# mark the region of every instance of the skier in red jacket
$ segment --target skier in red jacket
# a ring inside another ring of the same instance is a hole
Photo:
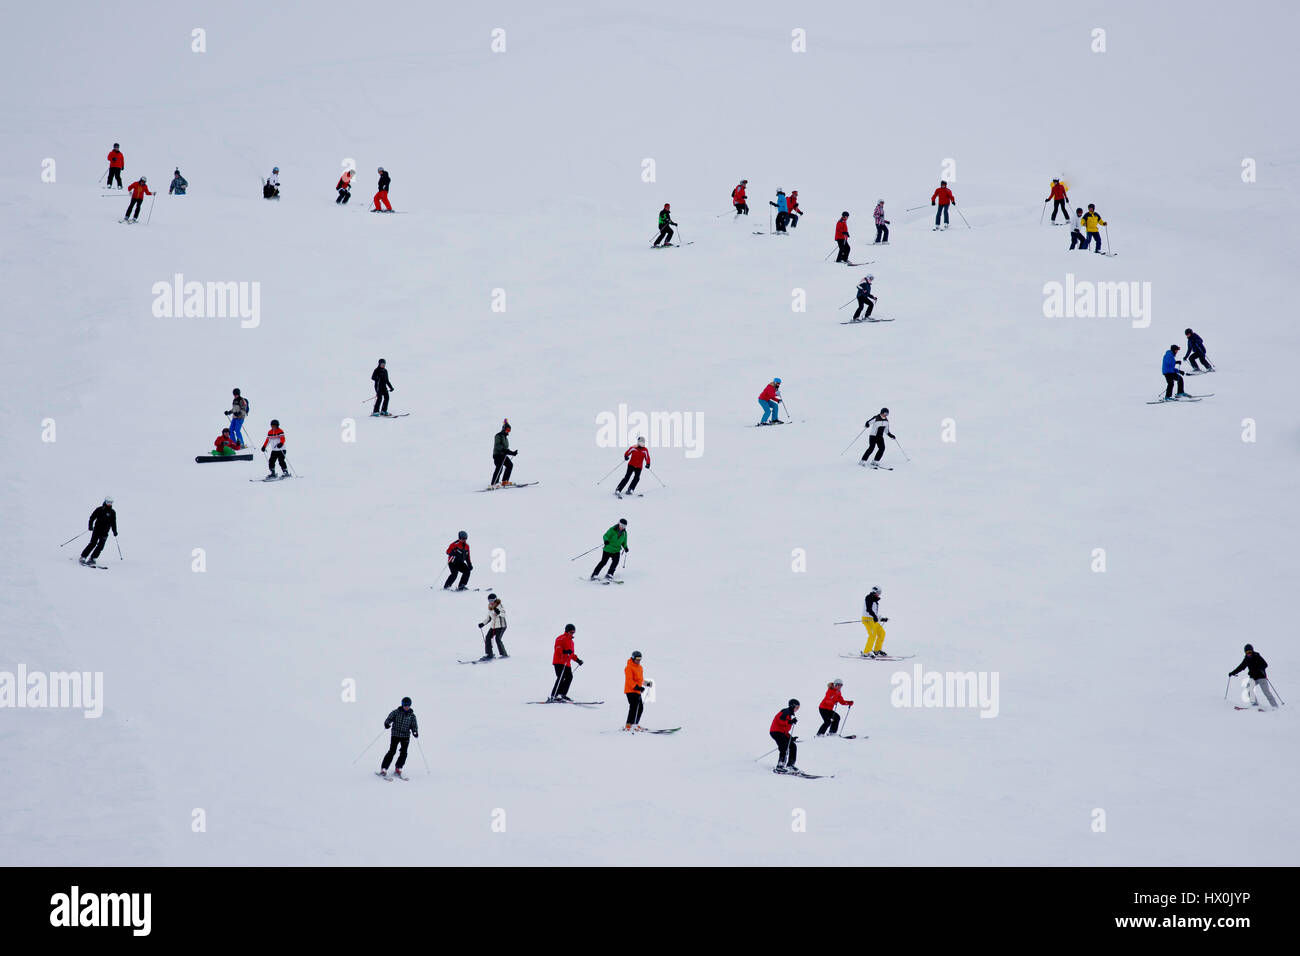
[[[798,198],[798,191],[794,190],[788,195],[787,204],[789,219],[788,225],[790,229],[796,227],[800,217],[804,214],[803,210],[799,207]]]
[[[639,482],[642,468],[650,466],[650,455],[646,446],[646,440],[644,436],[638,436],[636,444],[628,448],[624,455],[624,459],[628,462],[626,473],[618,485],[615,493],[621,495],[626,484],[628,493],[634,492]]]
[[[1053,179],[1048,198],[1043,203],[1053,202],[1051,221],[1055,223],[1058,210],[1062,213],[1066,222],[1071,221],[1066,204],[1069,198],[1064,185],[1059,179]]]
[[[746,194],[747,179],[742,179],[738,185],[733,189],[732,196],[733,204],[737,216],[749,213]]]
[[[458,574],[462,577],[456,589],[461,591],[466,590],[468,581],[473,569],[470,550],[467,541],[468,536],[466,531],[459,531],[457,540],[453,541],[446,549],[449,574],[443,586],[443,590],[450,590]]]
[[[835,261],[849,264],[850,247],[848,242],[849,234],[847,223],[850,214],[845,210],[836,224],[834,237],[839,249],[839,254]]]
[[[123,221],[137,222],[142,206],[143,195],[153,195],[146,185],[147,181],[146,177],[141,176],[139,180],[131,184],[128,188],[131,198]],[[132,214],[134,209],[134,217]]]
[[[223,428],[221,434],[215,439],[214,444],[213,455],[223,456],[232,455],[244,446],[230,439],[230,428]]]
[[[935,226],[936,232],[940,227],[940,218],[946,227],[949,221],[948,205],[956,203],[954,195],[947,185],[946,181],[941,180],[940,184],[933,193],[931,201],[932,207],[937,204]]]
[[[827,685],[828,689],[819,707],[819,712],[823,718],[823,722],[816,736],[837,735],[840,722],[840,718],[834,709],[837,703],[851,707],[854,702],[843,697],[841,691],[843,680],[838,678]]]
[[[788,706],[776,714],[770,726],[770,736],[776,742],[779,752],[778,761],[774,773],[799,772],[795,765],[797,752],[796,739],[792,734],[793,725],[797,722],[796,714],[800,707],[800,702],[796,699],[789,699]]]
[[[558,701],[569,702],[570,698],[566,695],[572,680],[572,664],[576,663],[581,666],[584,662],[576,656],[573,637],[576,632],[575,624],[567,624],[563,633],[555,639],[553,662],[556,679],[547,701]]]
[[[114,143],[112,149],[107,156],[109,164],[108,176],[106,186],[112,188],[114,181],[118,190],[123,188],[121,174],[124,168],[124,156],[118,143]]]
[[[780,392],[781,378],[775,377],[762,391],[758,399],[764,413],[759,425],[782,424],[783,422],[779,417],[779,410],[781,399]]]

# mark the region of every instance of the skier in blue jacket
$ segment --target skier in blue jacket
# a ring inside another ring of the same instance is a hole
[[[788,204],[786,194],[783,189],[778,188],[776,195],[777,197],[775,202],[770,201],[769,204],[777,209],[777,214],[775,222],[775,228],[777,233],[785,233],[787,224],[790,218],[788,208]]]
[[[1179,368],[1180,362],[1177,356],[1179,345],[1173,344],[1164,355],[1162,363],[1162,372],[1167,382],[1165,400],[1185,396],[1185,390],[1184,379]],[[1173,389],[1176,382],[1178,389],[1177,397],[1173,395]]]
[[[1198,361],[1204,363],[1204,371],[1214,371],[1207,358],[1203,338],[1189,327],[1185,331],[1188,343],[1188,359],[1193,370],[1199,370]]]

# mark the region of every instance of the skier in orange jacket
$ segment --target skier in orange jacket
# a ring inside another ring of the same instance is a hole
[[[143,195],[155,195],[148,189],[146,177],[141,176],[139,180],[131,184],[128,188],[131,198],[123,221],[137,222],[142,205]]]

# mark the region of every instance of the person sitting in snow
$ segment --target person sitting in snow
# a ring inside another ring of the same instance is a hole
[[[233,455],[244,446],[233,441],[230,436],[230,428],[223,428],[221,434],[214,440],[214,448],[212,454],[216,456],[228,456]]]

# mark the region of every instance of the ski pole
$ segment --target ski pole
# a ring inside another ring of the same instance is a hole
[[[83,531],[76,536],[64,542],[59,546],[60,548],[73,541],[85,534],[89,532]]]
[[[792,413],[789,412],[788,407],[785,402],[784,398],[781,398],[780,401],[781,406],[785,409],[787,416],[787,420],[791,419]]]
[[[1224,700],[1227,700],[1228,693],[1230,688],[1232,676],[1229,674],[1225,688]]]
[[[925,204],[922,204],[915,207],[911,207],[903,211],[907,212],[914,211],[917,209],[925,208]]]
[[[1042,210],[1040,213],[1040,226],[1042,225],[1044,220],[1046,209],[1046,200],[1042,206]]]
[[[357,755],[352,762],[353,766],[367,751],[369,751],[375,742],[379,740],[379,739],[387,728],[383,728],[372,740],[362,752]]]
[[[963,214],[959,208],[958,211],[959,215],[967,226],[969,228],[971,228],[969,222],[965,218]]]
[[[108,172],[107,168],[104,173],[102,173],[100,178],[96,182],[104,182]]]
[[[151,200],[151,208],[146,220],[146,225],[150,224],[153,209],[156,201],[157,196],[155,193]]]
[[[837,310],[841,310],[849,305],[856,301],[856,297],[851,299],[839,307],[838,306]]]
[[[650,472],[652,476],[660,483],[662,487],[667,488],[668,486],[662,480],[658,478],[657,474],[651,469],[647,465],[646,470]]]
[[[416,737],[415,740],[423,761],[426,767],[426,773],[431,775],[431,770],[429,766],[418,737]]]
[[[858,620],[848,620],[850,621],[833,622],[833,625],[853,624],[860,623]]]
[[[894,440],[896,445],[898,445],[899,449],[903,456],[906,461],[910,462],[910,458],[906,454],[906,452],[902,449],[901,445],[896,438],[891,439]]]
[[[124,560],[121,550],[117,537],[116,533],[114,536],[115,545],[119,553],[119,559]]]
[[[842,735],[842,731],[846,725],[851,713],[852,706],[851,704],[847,706],[846,714],[844,719],[841,723],[836,735]]]
[[[574,561],[604,546],[602,545],[598,545],[574,557],[569,560]]]
[[[773,753],[775,752],[780,748],[774,748],[766,752],[758,757],[754,758],[755,763],[756,762]]]
[[[617,464],[609,472],[594,484],[599,485],[617,470],[619,466]]]
[[[838,243],[836,248],[832,250],[825,256],[823,262],[829,259],[831,254],[832,254],[838,250]]]
[[[1275,692],[1279,700],[1284,705],[1286,703],[1273,681],[1270,678],[1269,683],[1270,688]]]
[[[1105,234],[1106,240],[1107,252],[1109,255],[1112,251],[1110,241],[1109,243],[1108,225],[1103,225],[1103,230]]]
[[[867,429],[865,426],[859,433],[852,441],[840,454],[841,456],[850,449]]]

